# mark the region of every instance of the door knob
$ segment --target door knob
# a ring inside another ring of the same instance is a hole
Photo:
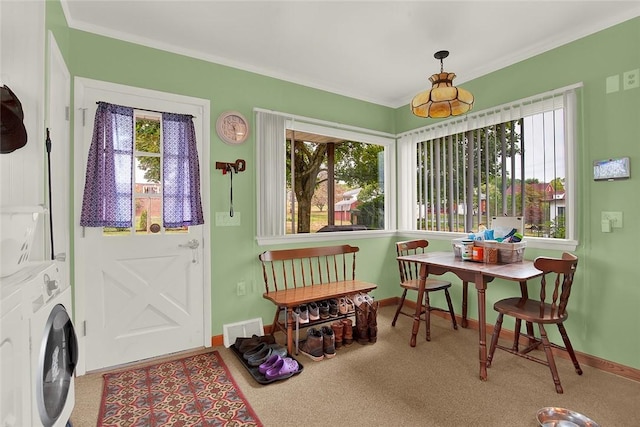
[[[191,239],[185,244],[180,244],[179,247],[187,248],[192,249],[196,249],[198,248],[200,244],[198,240],[196,239]]]

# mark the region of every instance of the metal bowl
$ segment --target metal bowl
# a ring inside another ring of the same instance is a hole
[[[543,427],[599,427],[599,424],[598,424],[589,418],[579,413],[568,409],[555,407],[546,407],[538,410],[536,417],[539,424]]]

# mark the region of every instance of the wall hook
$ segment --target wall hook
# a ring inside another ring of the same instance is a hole
[[[246,161],[243,159],[238,159],[234,162],[215,162],[215,169],[222,170],[223,175],[229,172],[233,172],[238,173],[246,170]]]

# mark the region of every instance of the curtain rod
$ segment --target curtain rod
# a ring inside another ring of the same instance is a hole
[[[195,118],[195,116],[188,114],[176,113],[172,113],[161,111],[149,109],[133,107],[129,107],[127,108],[131,108],[135,110],[138,110],[150,112],[162,114],[166,113],[173,114],[179,114],[186,115],[190,117]],[[107,102],[103,101],[97,101],[96,104],[104,103],[108,103]]]

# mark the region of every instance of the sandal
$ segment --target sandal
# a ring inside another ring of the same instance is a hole
[[[268,369],[272,368],[278,361],[282,359],[282,357],[278,354],[272,354],[265,362],[260,365],[258,369],[260,373],[264,374],[266,373]]]
[[[266,371],[265,375],[268,380],[276,380],[288,378],[292,376],[298,372],[299,366],[296,360],[290,357],[286,357],[275,362],[273,366]]]

